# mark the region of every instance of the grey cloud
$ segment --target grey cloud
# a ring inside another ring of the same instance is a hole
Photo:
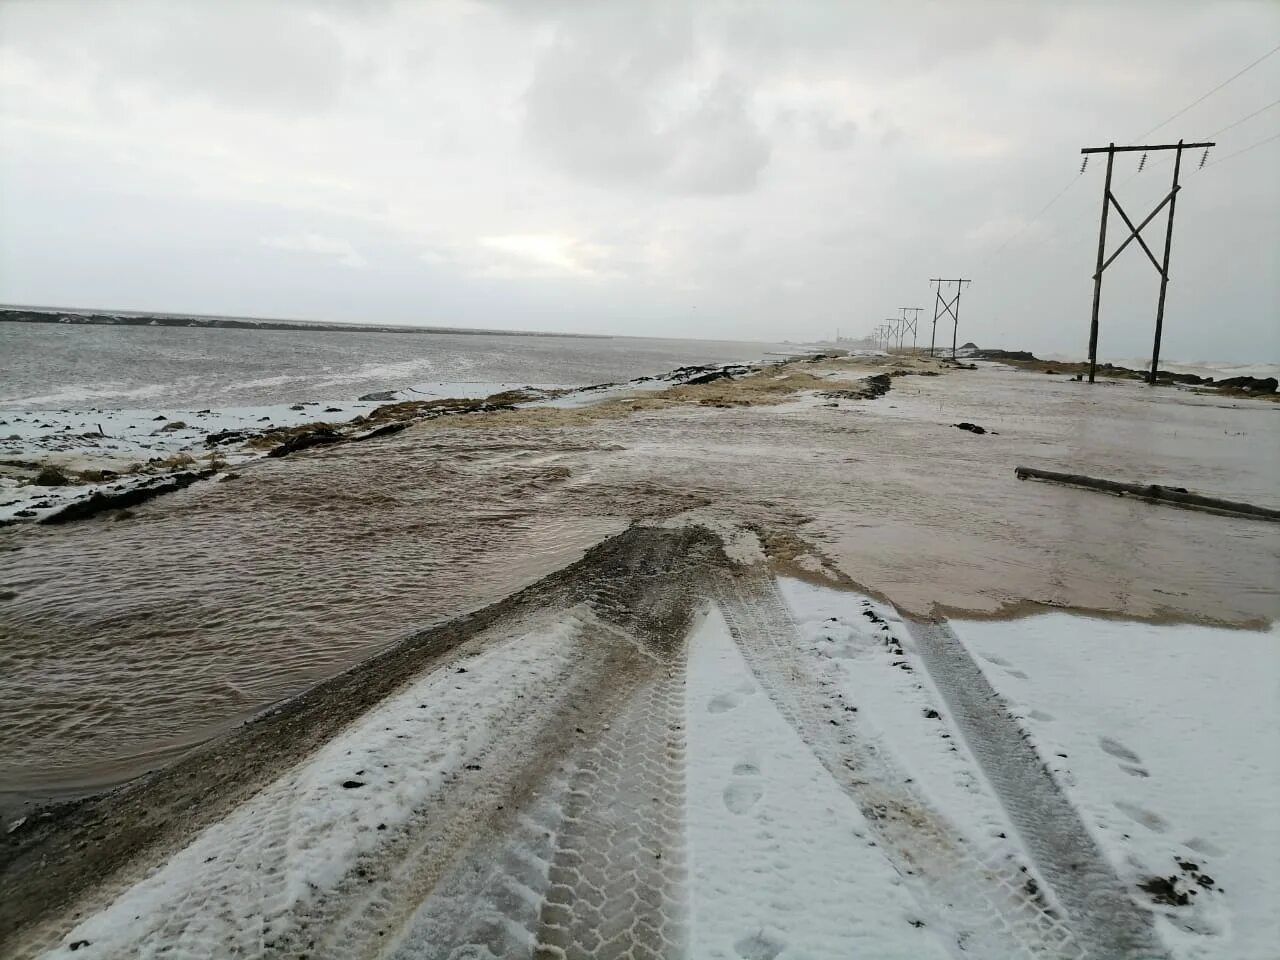
[[[904,135],[904,130],[885,114],[884,110],[876,109],[871,116],[871,124],[876,133],[881,146],[888,147],[900,141]]]
[[[952,0],[902,0],[896,3],[791,3],[780,9],[764,3],[743,3],[727,0],[707,8],[715,30],[737,54],[765,62],[826,69],[834,65],[886,81],[935,71],[956,60],[1007,46],[1034,47],[1050,38],[1054,19],[1050,5],[1010,0],[989,0],[983,4],[957,3]]]
[[[708,90],[695,108],[678,120],[663,138],[668,143],[670,160],[663,174],[664,183],[686,193],[727,194],[749,191],[755,186],[758,176],[768,162],[772,147],[748,115],[746,96],[740,87],[723,77],[715,86]]]
[[[288,112],[312,112],[330,108],[340,94],[344,67],[342,48],[332,30],[289,5],[233,4],[219,6],[220,14],[210,22],[208,18],[176,13],[153,21],[153,30],[131,66],[139,81],[168,85],[236,107],[253,109],[264,106]]]
[[[826,149],[833,150],[842,150],[852,146],[856,142],[858,131],[858,126],[856,122],[846,119],[837,119],[826,116],[815,116],[812,121],[813,134],[817,142]]]
[[[568,173],[603,183],[656,187],[676,193],[727,194],[751,191],[770,157],[770,144],[751,115],[749,90],[723,73],[706,82],[697,73],[697,52],[690,39],[687,21],[679,12],[668,16],[660,11],[642,17],[628,16],[624,31],[617,24],[561,27],[557,39],[542,56],[525,98],[527,135],[541,154]]]
[[[526,130],[533,144],[544,154],[571,172],[606,181],[649,181],[657,175],[664,161],[650,109],[641,93],[644,88],[634,67],[626,62],[610,63],[599,53],[573,41],[561,40],[545,53],[526,96]]]
[[[804,135],[809,137],[822,148],[828,150],[843,150],[852,147],[858,139],[859,125],[856,121],[845,116],[838,116],[826,110],[818,109],[799,110],[792,107],[780,108],[774,118],[773,127],[792,135]]]
[[[91,4],[6,4],[0,11],[0,22],[10,44],[77,69],[88,69],[100,80],[99,93],[114,93],[127,86],[141,87],[157,98],[193,97],[236,109],[273,111],[293,115],[329,109],[340,96],[346,64],[340,39],[324,18],[299,3],[252,3],[239,0],[209,4],[104,1]]]

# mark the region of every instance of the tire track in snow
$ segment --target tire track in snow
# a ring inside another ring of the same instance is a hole
[[[497,836],[478,840],[444,877],[386,953],[387,960],[525,960],[532,957],[536,946],[535,933],[548,882],[548,876],[569,784],[565,771],[558,771],[540,786],[529,806],[514,817],[509,829]]]
[[[762,572],[725,576],[721,590],[722,610],[733,635],[758,681],[842,789],[856,802],[892,864],[914,887],[921,910],[938,928],[949,930],[957,956],[1085,958],[1084,949],[1053,909],[1024,888],[1026,878],[1013,861],[989,863],[914,789],[892,762],[860,729],[855,714],[836,689],[830,690],[806,668],[797,652],[798,631],[773,579]]]
[[[649,643],[592,618],[595,642],[616,652],[575,699],[591,704],[588,717],[581,712],[567,719],[580,738],[550,774],[530,790],[530,802],[504,828],[472,845],[431,893],[402,932],[389,956],[394,960],[477,960],[481,958],[596,957],[606,946],[617,957],[677,957],[683,910],[681,830],[683,729],[674,707],[682,681],[682,647],[673,647],[666,663],[656,658]]]
[[[944,623],[906,622],[932,679],[941,692],[956,723],[1040,871],[1064,907],[1072,927],[1090,957],[1142,960],[1154,960],[1169,954],[1156,936],[1149,912],[1140,907],[1102,854],[1075,808],[1054,779],[1006,705],[953,631]]]
[[[645,551],[630,554],[587,592],[594,645],[614,651],[609,663],[585,689],[581,700],[591,703],[592,721],[575,728],[580,738],[551,777],[535,789],[531,807],[501,839],[477,843],[432,893],[403,932],[391,956],[398,960],[547,957],[583,960],[602,956],[648,960],[684,957],[684,737],[683,690],[687,628],[695,599],[703,593],[678,569],[706,538],[663,534]]]
[[[684,800],[683,647],[664,674],[640,685],[597,743],[577,760],[540,918],[536,956],[572,960],[612,957],[639,960],[673,960],[685,956],[683,813]]]
[[[611,675],[625,674],[634,656],[622,646],[599,643],[600,624],[588,609],[574,608],[556,618],[574,634],[562,671],[518,688],[519,708],[506,712],[497,735],[484,751],[455,764],[446,776],[445,788],[414,813],[413,821],[347,874],[326,899],[329,912],[314,924],[321,935],[307,941],[295,936],[288,949],[316,960],[344,960],[351,957],[381,955],[423,904],[456,887],[459,874],[478,863],[475,847],[492,856],[492,838],[524,833],[550,813],[538,801],[544,784],[553,779],[555,761],[566,749],[575,723],[591,723],[579,717],[581,707]],[[438,941],[458,945],[495,935],[492,929],[473,923],[479,918],[471,911],[464,926],[437,923]],[[510,917],[504,929],[523,918],[507,887],[489,891],[493,907]],[[514,874],[523,866],[518,846],[500,852]],[[469,707],[476,721],[483,723],[487,704]],[[521,874],[532,882],[537,875]]]

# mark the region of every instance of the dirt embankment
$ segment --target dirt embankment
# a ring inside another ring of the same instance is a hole
[[[439,422],[441,426],[483,427],[516,422],[531,426],[566,426],[587,421],[628,417],[634,414],[693,406],[727,409],[779,404],[806,392],[830,400],[876,399],[889,391],[893,378],[910,375],[935,376],[946,369],[941,362],[927,358],[887,357],[842,357],[821,355],[732,373],[694,379],[659,390],[641,390],[617,395],[587,406],[567,408],[551,407],[525,407],[497,414],[501,419],[475,418]]]
[[[1273,377],[1259,378],[1244,376],[1220,379],[1159,369],[1156,383],[1164,385],[1181,385],[1207,388],[1229,395],[1257,397],[1270,400],[1280,400],[1280,381]],[[1063,362],[1043,360],[1026,351],[975,350],[970,355],[973,359],[993,360],[1018,368],[1053,374],[1064,374],[1080,378],[1089,374],[1089,362]],[[1149,372],[1106,363],[1098,363],[1095,374],[1108,379],[1147,380]]]

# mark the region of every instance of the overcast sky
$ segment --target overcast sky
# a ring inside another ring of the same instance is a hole
[[[1166,125],[1150,129],[1280,44],[1280,3],[633,2],[94,2],[0,0],[0,302],[334,320],[723,338],[803,339],[868,331],[902,306],[921,306],[925,342],[934,300],[929,277],[972,277],[961,301],[960,341],[1081,354],[1086,344],[1104,157],[1079,174],[1081,146],[1203,138],[1263,107],[1261,113],[1221,133],[1202,173],[1199,153],[1186,157],[1174,237],[1164,356],[1185,359],[1280,359],[1280,139],[1228,156],[1280,132],[1279,52]],[[1104,277],[1101,355],[1116,358],[1149,354],[1159,276],[1134,243]],[[1136,154],[1116,161],[1116,191],[1137,223],[1169,188],[1170,154],[1160,154],[1138,175]],[[1161,217],[1145,233],[1158,256],[1165,233]],[[1113,246],[1127,233],[1112,214]]]

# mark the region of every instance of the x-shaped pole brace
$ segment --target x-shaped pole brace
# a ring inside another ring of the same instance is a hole
[[[954,323],[958,324],[958,317],[952,308],[959,297],[959,289],[953,298],[949,301],[943,299],[940,290],[937,293],[937,304],[941,304],[947,313],[951,315]],[[939,318],[944,314],[936,312],[936,305],[935,308],[935,322]]]
[[[1164,271],[1160,263],[1141,236],[1141,232],[1174,197],[1181,187],[1176,185],[1145,219],[1139,226],[1135,227],[1119,203],[1114,194],[1108,191],[1107,195],[1109,203],[1114,207],[1131,231],[1129,237],[1107,258],[1099,272],[1094,279],[1116,259],[1129,243],[1136,239],[1157,271],[1163,276]]]

